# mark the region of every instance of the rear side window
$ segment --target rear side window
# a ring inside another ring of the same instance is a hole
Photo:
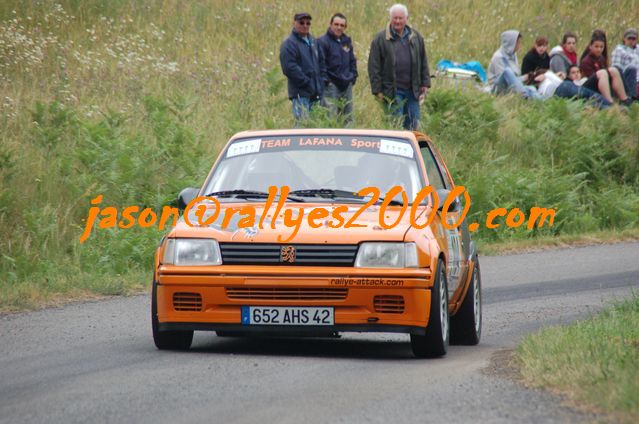
[[[447,189],[445,181],[440,172],[438,164],[437,164],[433,155],[427,145],[423,146],[420,146],[420,151],[426,168],[426,172],[428,177],[429,183],[434,189]]]

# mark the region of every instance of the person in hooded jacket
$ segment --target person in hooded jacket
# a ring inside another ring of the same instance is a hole
[[[324,97],[328,106],[334,114],[338,114],[344,117],[347,125],[352,124],[352,88],[358,76],[356,61],[354,54],[351,38],[344,33],[347,27],[347,19],[342,13],[336,13],[331,18],[326,34],[317,39],[325,60],[329,81],[324,91]]]
[[[516,53],[521,45],[521,34],[515,30],[509,30],[501,33],[501,46],[493,55],[488,68],[488,81],[494,94],[500,94],[508,92],[515,92],[520,94],[525,98],[542,99],[534,86],[525,86],[530,82],[528,75],[521,76],[518,60]],[[544,77],[542,73],[535,81],[542,82]]]
[[[560,73],[566,76],[570,67],[574,65],[578,65],[578,59],[576,47],[577,39],[576,35],[571,32],[566,32],[563,37],[561,45],[554,47],[549,54],[550,60],[550,70],[555,73]]]

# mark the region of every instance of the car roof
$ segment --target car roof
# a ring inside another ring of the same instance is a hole
[[[418,132],[408,131],[389,130],[369,129],[353,129],[331,128],[307,128],[305,129],[277,129],[267,130],[243,131],[235,134],[232,139],[251,137],[283,136],[284,135],[297,136],[314,135],[312,136],[323,135],[333,135],[337,134],[350,135],[382,136],[391,137],[396,137],[414,139],[416,135],[428,138],[429,137]]]

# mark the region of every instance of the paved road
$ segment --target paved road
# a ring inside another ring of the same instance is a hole
[[[515,346],[522,335],[546,325],[567,322],[591,314],[614,299],[626,296],[639,286],[639,242],[621,244],[482,258],[485,306],[484,311],[484,337],[478,347],[452,347],[445,359],[419,360],[412,358],[407,335],[348,334],[340,339],[223,339],[207,333],[196,333],[192,352],[157,352],[150,337],[149,296],[120,298],[22,314],[0,316],[0,423],[143,422],[205,422],[222,423],[247,422],[347,422],[578,422],[594,418],[564,407],[558,397],[542,392],[525,389],[501,376],[485,371],[496,352]]]

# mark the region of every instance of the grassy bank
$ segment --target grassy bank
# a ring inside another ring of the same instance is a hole
[[[8,0],[0,3],[0,240],[0,311],[24,309],[66,296],[124,293],[149,282],[152,254],[162,234],[153,229],[97,231],[83,244],[78,243],[91,198],[104,194],[102,205],[151,207],[157,210],[172,202],[182,187],[200,184],[223,144],[235,132],[247,129],[291,127],[292,118],[278,59],[279,42],[289,33],[293,8],[313,13],[313,33],[322,34],[331,14],[339,9],[348,16],[361,76],[354,91],[356,126],[366,128],[391,128],[370,94],[366,70],[367,49],[374,33],[385,25],[387,2],[375,1],[347,4],[338,1],[284,3],[158,0],[142,2],[92,0],[30,1]],[[555,226],[528,233],[520,229],[479,230],[474,236],[483,245],[534,242],[595,232],[612,235],[637,228],[639,212],[639,109],[596,112],[579,103],[559,100],[535,104],[509,97],[496,99],[482,93],[445,88],[436,81],[424,107],[423,129],[432,136],[442,151],[457,180],[467,186],[473,201],[469,219],[480,221],[494,207],[529,209],[532,205],[558,209]],[[560,4],[542,0],[533,5],[487,0],[477,9],[470,0],[455,2],[408,2],[413,25],[425,35],[431,63],[443,57],[459,60],[479,59],[486,64],[503,29],[519,27],[528,45],[539,32],[556,40],[568,27],[584,38],[592,31],[592,15],[597,12],[597,26],[608,29],[610,39],[617,39],[627,24],[639,21],[639,12],[632,1],[619,1],[604,10],[574,1]],[[339,124],[320,116],[313,124],[330,127]]]
[[[611,308],[596,316],[569,326],[549,328],[526,338],[518,348],[517,358],[521,365],[521,371],[526,381],[534,386],[554,389],[566,394],[580,405],[590,407],[611,415],[611,420],[631,423],[639,421],[639,293],[631,298]]]

